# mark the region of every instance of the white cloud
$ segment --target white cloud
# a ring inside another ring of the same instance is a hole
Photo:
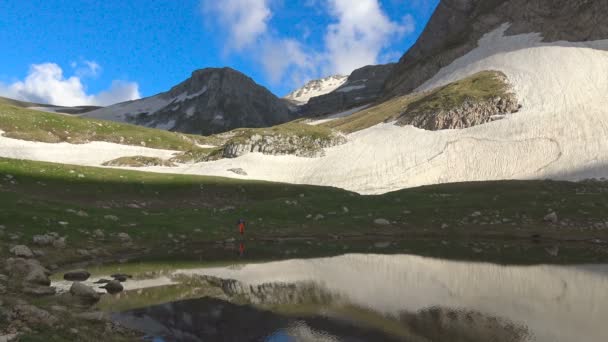
[[[305,0],[304,5],[319,15],[323,14],[318,11],[325,11],[334,21],[327,26],[322,49],[314,49],[305,44],[306,34],[302,34],[299,40],[283,36],[268,25],[273,13],[270,7],[272,0],[200,0],[208,22],[219,24],[222,31],[227,32],[226,45],[228,51],[235,51],[249,55],[262,66],[270,82],[274,84],[288,82],[294,86],[298,86],[311,79],[332,74],[349,74],[354,70],[366,65],[383,63],[395,56],[397,52],[386,49],[392,40],[415,31],[415,19],[410,15],[406,15],[401,22],[392,21],[383,11],[379,0]]]
[[[28,74],[24,80],[15,82],[9,85],[0,84],[0,95],[20,100],[32,102],[68,106],[91,105],[98,105],[103,106],[111,104],[140,98],[138,84],[133,82],[117,81],[113,81],[112,85],[109,89],[98,94],[87,94],[86,89],[79,76],[64,77],[62,68],[54,63],[33,64]],[[89,68],[89,72],[98,72],[100,67],[97,63],[92,62],[91,64],[85,64]]]
[[[75,71],[75,75],[81,78],[90,77],[94,78],[98,76],[101,72],[102,68],[97,62],[93,61],[84,60],[83,62],[79,63],[74,62],[71,64]]]
[[[267,32],[267,24],[271,17],[272,13],[269,7],[269,0],[224,0],[220,1],[214,0],[202,0],[202,5],[204,14],[213,21],[217,21],[230,36],[225,40],[228,47],[239,51],[254,43],[263,35]]]
[[[378,58],[383,49],[390,43],[392,38],[408,34],[414,31],[414,24],[413,17],[407,15],[402,23],[396,23],[390,20],[382,10],[378,0],[359,0],[355,2],[348,0],[329,0],[330,14],[338,21],[328,26],[325,41],[329,63],[329,68],[332,73],[348,74],[361,66],[378,63]]]

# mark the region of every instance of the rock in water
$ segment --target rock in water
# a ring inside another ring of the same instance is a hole
[[[100,300],[100,294],[95,291],[94,289],[79,282],[74,282],[70,289],[70,294],[78,300],[81,304],[88,305],[92,305],[96,303]]]
[[[110,294],[116,294],[122,292],[124,289],[123,285],[117,280],[113,280],[113,281],[108,282],[105,286],[99,287],[104,289]]]
[[[79,269],[81,270],[76,270],[68,272],[64,274],[64,279],[68,281],[85,281],[90,277],[90,273],[85,270]]]
[[[101,279],[96,281],[95,280],[94,284],[106,284],[110,282],[112,280],[105,279]]]

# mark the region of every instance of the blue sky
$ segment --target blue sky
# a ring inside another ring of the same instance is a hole
[[[166,90],[187,78],[194,70],[209,67],[229,66],[243,72],[281,97],[310,79],[338,73],[346,74],[363,65],[396,61],[417,39],[439,0],[304,0],[300,1],[278,0],[134,0],[130,1],[114,0],[7,0],[0,2],[0,95],[34,101],[68,105],[91,104],[107,105],[111,103],[152,95]]]

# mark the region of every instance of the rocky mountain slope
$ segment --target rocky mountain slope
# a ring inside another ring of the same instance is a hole
[[[311,98],[327,94],[334,91],[337,88],[343,85],[347,80],[349,76],[338,75],[335,75],[324,78],[310,81],[307,84],[300,88],[295,90],[286,96],[285,99],[293,101],[298,104],[306,104]]]
[[[414,90],[444,67],[475,49],[483,35],[496,29],[505,23],[511,23],[504,35],[510,36],[529,33],[539,33],[542,37],[542,41],[547,43],[561,41],[578,42],[598,40],[608,38],[608,19],[604,13],[608,13],[608,1],[601,0],[442,0],[417,43],[402,57],[386,82],[384,96],[393,96],[406,94]]]
[[[304,116],[319,116],[325,114],[335,113],[373,102],[381,95],[384,84],[393,69],[394,64],[366,66],[356,70],[349,76],[345,83],[330,93],[311,98],[302,110]]]
[[[265,127],[286,122],[294,117],[286,102],[278,98],[265,88],[255,83],[252,79],[241,73],[229,68],[209,68],[193,72],[190,78],[174,87],[170,91],[139,100],[121,103],[85,114],[86,117],[132,123],[149,127],[195,134],[209,134],[222,132],[241,127]]]

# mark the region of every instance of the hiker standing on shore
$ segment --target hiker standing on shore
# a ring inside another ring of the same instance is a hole
[[[240,235],[244,235],[245,231],[245,220],[241,218],[242,219],[239,219],[238,223],[237,223]]]

